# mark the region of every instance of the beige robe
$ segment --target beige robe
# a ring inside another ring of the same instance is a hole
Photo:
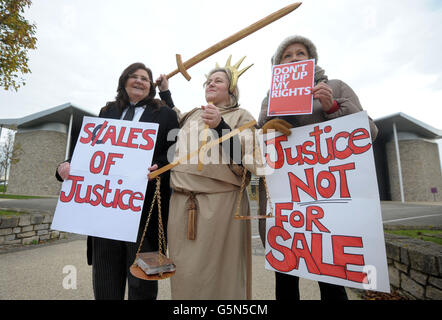
[[[243,167],[238,165],[230,165],[221,144],[212,148],[209,159],[212,163],[204,163],[202,172],[197,170],[198,157],[190,159],[190,163],[177,165],[171,172],[171,185],[174,190],[170,202],[168,229],[168,244],[170,257],[176,265],[176,273],[171,279],[172,299],[246,299],[251,292],[251,278],[247,279],[247,274],[251,275],[250,263],[251,255],[250,247],[251,237],[249,221],[234,219],[238,203],[243,175]],[[196,142],[198,135],[203,136],[204,124],[201,119],[202,109],[194,109],[182,118],[182,122],[175,153],[175,159],[198,148],[202,141]],[[221,113],[225,122],[233,129],[237,128],[254,119],[250,113],[243,109],[235,108],[224,108]],[[197,201],[196,240],[187,240],[188,211],[186,207],[189,196],[188,191],[194,192]],[[246,129],[240,136],[244,161],[246,155],[253,155],[255,143],[249,141],[254,136],[254,130]],[[249,200],[245,189],[240,204],[239,215],[250,215]],[[243,165],[251,172],[256,171],[253,162],[248,161]],[[209,132],[209,140],[214,137],[213,132]],[[224,158],[224,163],[218,163]]]

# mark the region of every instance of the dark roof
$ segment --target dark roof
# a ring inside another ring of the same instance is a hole
[[[97,116],[97,115],[79,108],[75,106],[68,102],[64,104],[39,112],[26,116],[22,118],[6,119],[0,119],[0,125],[7,128],[15,129],[26,128],[30,128],[44,124],[52,122],[61,123],[68,125],[70,120],[70,115],[73,114],[73,118],[74,122],[80,127],[83,116]]]
[[[398,132],[406,132],[415,134],[421,138],[430,139],[438,139],[442,138],[442,130],[437,129],[414,118],[403,113],[399,112],[399,113],[394,114],[374,120],[375,123],[379,130],[378,138],[385,139],[392,135],[393,131],[393,123],[396,123],[396,127]]]

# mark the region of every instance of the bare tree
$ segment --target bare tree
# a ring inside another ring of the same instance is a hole
[[[0,145],[0,167],[2,172],[4,172],[4,178],[5,176],[4,182],[3,193],[7,192],[6,191],[6,182],[10,165],[18,163],[20,159],[22,152],[22,148],[20,143],[17,143],[14,147],[14,134],[11,130],[7,134],[6,139],[4,143]]]

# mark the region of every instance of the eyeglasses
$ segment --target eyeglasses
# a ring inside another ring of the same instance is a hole
[[[148,78],[144,76],[140,76],[133,74],[128,76],[130,77],[128,78],[135,80],[139,80],[143,82],[150,82],[149,78]]]

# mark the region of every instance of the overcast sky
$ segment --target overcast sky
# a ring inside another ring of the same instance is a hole
[[[399,112],[403,112],[438,129],[442,129],[442,61],[442,0],[413,1],[409,0],[305,0],[297,10],[218,53],[188,70],[193,79],[188,83],[180,74],[170,78],[170,87],[176,105],[184,112],[205,103],[202,84],[208,71],[218,62],[224,64],[229,54],[233,55],[233,63],[246,54],[244,66],[253,63],[253,67],[242,76],[239,82],[241,106],[258,118],[262,100],[270,84],[270,59],[280,42],[289,35],[300,34],[310,38],[317,46],[319,58],[318,63],[326,72],[329,78],[341,79],[352,87],[359,97],[363,107],[373,119]],[[31,74],[25,76],[27,84],[16,92],[0,90],[0,119],[21,117],[69,102],[78,107],[98,114],[100,108],[115,97],[118,78],[125,67],[140,60],[152,69],[155,79],[161,73],[169,73],[176,68],[175,54],[180,53],[185,61],[210,46],[271,13],[291,3],[291,1],[274,0],[270,1],[242,0],[205,1],[201,0],[124,1],[116,0],[37,0],[26,13],[27,19],[37,25],[37,49],[29,53]]]

